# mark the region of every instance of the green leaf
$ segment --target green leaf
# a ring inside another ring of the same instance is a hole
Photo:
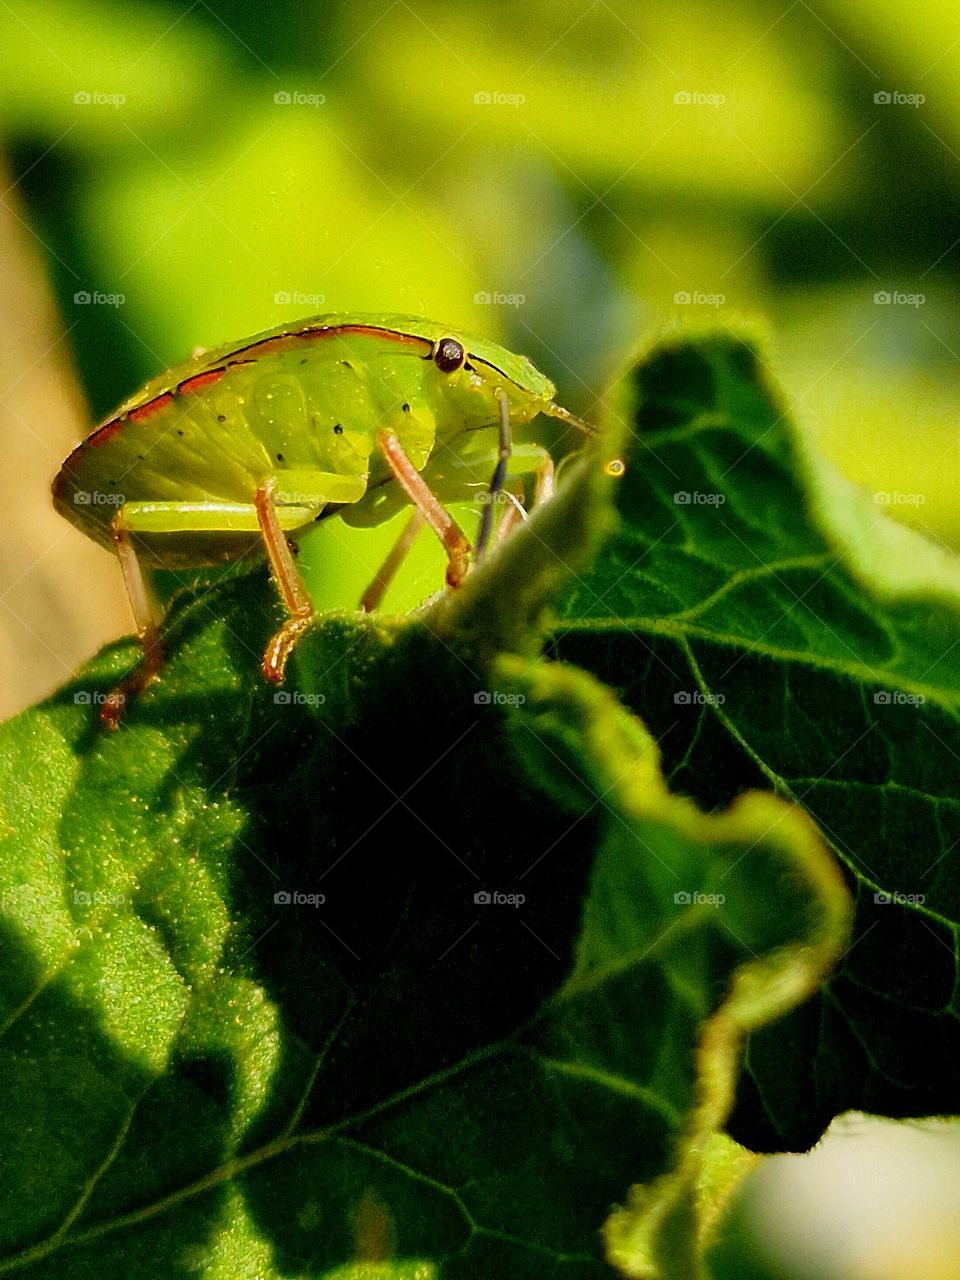
[[[960,915],[960,568],[954,558],[888,518],[882,508],[813,455],[788,417],[751,335],[724,331],[672,339],[629,371],[618,386],[612,419],[628,429],[627,470],[616,491],[620,530],[566,594],[550,651],[595,673],[643,717],[661,746],[670,785],[714,809],[749,787],[768,786],[809,810],[846,870],[857,906],[853,945],[822,995],[752,1038],[732,1133],[754,1149],[802,1149],[814,1143],[834,1115],[851,1107],[900,1116],[960,1111],[960,1027],[956,997],[957,926]]]
[[[701,1244],[729,1178],[718,1157],[743,1034],[812,992],[844,945],[849,900],[811,822],[770,795],[743,796],[727,814],[708,815],[666,790],[649,733],[585,672],[539,659],[518,631],[513,654],[496,652],[509,627],[504,611],[486,609],[527,554],[526,617],[539,617],[567,554],[560,505],[533,518],[508,555],[493,557],[458,610],[407,621],[330,616],[300,646],[284,699],[258,679],[258,656],[277,615],[261,574],[180,606],[168,629],[169,667],[115,735],[97,730],[96,703],[135,654],[130,645],[104,653],[56,697],[2,729],[3,945],[0,1139],[7,1153],[0,1187],[1,1273],[26,1272],[40,1280],[181,1275],[472,1280],[493,1275],[584,1279],[612,1274],[608,1257],[635,1276],[695,1276]],[[597,473],[584,466],[570,483],[591,493]]]
[[[607,435],[568,470],[561,490],[483,563],[460,592],[407,619],[328,614],[302,642],[281,695],[259,681],[259,654],[277,619],[263,574],[178,604],[168,626],[169,667],[115,736],[96,729],[95,705],[135,653],[106,650],[68,689],[3,729],[0,823],[4,954],[0,1056],[7,1183],[0,1182],[3,1271],[82,1278],[114,1269],[128,1275],[431,1277],[624,1275],[659,1280],[701,1275],[701,1254],[749,1157],[723,1130],[757,1149],[808,1146],[836,1112],[853,1106],[898,1115],[957,1110],[955,974],[960,583],[956,562],[899,525],[812,455],[769,390],[754,340],[725,331],[665,344],[623,378]]]

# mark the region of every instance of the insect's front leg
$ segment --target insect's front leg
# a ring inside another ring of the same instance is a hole
[[[503,487],[512,452],[512,441],[508,399],[502,388],[497,388],[495,392],[499,408],[499,418],[498,459],[490,483],[487,495],[487,502],[483,512],[477,540],[476,554],[478,562],[484,553],[493,527],[494,507],[499,494]]]
[[[554,493],[555,473],[556,468],[549,452],[544,449],[542,460],[535,474],[535,486],[533,502],[533,507],[535,508],[551,499]]]
[[[496,544],[503,542],[520,522],[527,517],[523,503],[524,489],[520,484],[504,484],[501,490],[510,494],[511,502],[496,529]],[[554,479],[555,467],[551,456],[546,449],[542,449],[540,462],[535,471],[535,484],[531,510],[535,509],[552,497],[554,489]]]
[[[396,434],[388,428],[383,428],[378,432],[377,443],[396,480],[439,538],[448,556],[446,582],[452,588],[460,587],[469,568],[470,544],[462,530],[434,493],[408,457]]]

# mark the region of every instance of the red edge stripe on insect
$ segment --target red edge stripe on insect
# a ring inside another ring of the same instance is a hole
[[[74,452],[86,447],[97,447],[105,443],[121,430],[126,418],[120,417],[108,422],[99,428],[84,442]]]
[[[164,392],[142,405],[130,411],[127,416],[129,420],[138,423],[151,417],[173,404],[173,392]]]
[[[96,430],[84,443],[83,447],[98,447],[104,444],[122,429],[127,420],[140,422],[151,417],[173,403],[173,395],[170,391],[159,395],[146,403],[132,410],[127,414],[111,420]]]
[[[177,387],[177,392],[182,395],[189,395],[196,394],[220,380],[227,372],[226,367],[221,367],[199,373],[179,383]]]
[[[290,347],[295,347],[299,341],[307,340],[314,341],[341,336],[361,334],[380,336],[401,343],[416,345],[432,351],[433,344],[430,340],[419,336],[372,325],[345,324],[339,325],[311,327],[259,340],[236,350],[232,355],[228,363],[233,364],[236,357],[255,350],[260,357]]]
[[[249,352],[256,351],[259,357],[269,354],[275,349],[295,345],[298,340],[316,340],[345,335],[364,334],[384,336],[397,342],[426,348],[429,354],[433,345],[429,339],[378,326],[353,324],[315,327],[267,338],[237,349],[222,367],[201,372],[178,384],[176,392],[180,394],[195,394],[217,381],[231,368],[254,362],[243,358]],[[126,421],[142,422],[173,403],[174,392],[164,392],[128,413],[105,424],[92,434],[85,443],[88,447],[97,447],[105,443],[122,428]]]

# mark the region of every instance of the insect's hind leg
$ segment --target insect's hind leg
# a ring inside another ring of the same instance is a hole
[[[100,718],[106,727],[116,729],[127,706],[155,680],[163,667],[163,648],[159,630],[133,538],[138,534],[158,535],[166,533],[211,532],[217,533],[246,532],[255,533],[260,529],[254,504],[206,502],[130,501],[118,509],[111,522],[111,534],[143,651],[140,663],[107,697],[101,709]]]
[[[108,694],[100,710],[100,717],[103,724],[112,730],[117,728],[123,712],[129,701],[155,680],[163,666],[163,649],[157,620],[133,540],[125,509],[121,506],[115,514],[111,523],[111,534],[144,656],[133,670]]]
[[[162,667],[163,654],[158,627],[154,617],[134,542],[135,534],[148,534],[155,539],[162,534],[204,533],[219,534],[239,533],[264,534],[257,503],[150,501],[133,501],[123,505],[113,518],[111,531],[144,653],[141,663],[108,697],[101,711],[101,719],[109,728],[116,728],[125,707],[155,679]],[[303,493],[287,495],[281,518],[275,519],[278,535],[292,564],[281,526],[294,529],[306,524],[327,499],[321,494],[315,498],[305,485]],[[366,479],[332,477],[329,487],[332,501],[350,501],[363,493]],[[294,567],[293,574],[298,582],[299,575]]]

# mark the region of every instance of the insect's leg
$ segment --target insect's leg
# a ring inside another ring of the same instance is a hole
[[[509,494],[510,502],[506,511],[496,526],[495,540],[498,545],[507,538],[517,524],[525,518],[525,512],[523,504],[524,493],[506,485],[502,492]]]
[[[544,450],[542,461],[536,472],[533,506],[535,508],[553,497],[554,489],[555,466],[550,453]]]
[[[415,509],[405,524],[403,529],[374,578],[365,591],[360,602],[360,608],[365,612],[371,612],[379,606],[388,588],[426,521],[424,514],[420,509]]]
[[[112,730],[117,728],[124,709],[130,700],[148,686],[157,676],[163,665],[163,652],[159,629],[127,520],[124,507],[120,507],[111,521],[111,534],[143,652],[142,659],[130,674],[108,694],[100,710],[100,717],[103,724]]]
[[[264,674],[275,683],[282,680],[284,664],[299,634],[305,629],[313,613],[312,605],[289,548],[284,531],[301,529],[321,511],[327,502],[354,502],[364,495],[367,479],[365,475],[343,476],[317,471],[285,471],[281,477],[274,474],[261,487],[254,502],[128,502],[122,510],[125,525],[131,532],[155,535],[190,532],[225,533],[261,533],[273,573],[288,611],[293,615],[271,642],[264,657]]]
[[[256,511],[271,568],[289,615],[282,627],[271,639],[263,656],[262,667],[264,677],[273,683],[282,683],[287,661],[300,636],[309,628],[314,617],[314,608],[305,584],[297,568],[282,528],[299,528],[312,512],[318,514],[328,502],[351,503],[361,500],[366,490],[368,477],[365,473],[348,475],[317,471],[289,469],[268,477],[256,494]]]
[[[501,388],[496,388],[495,392],[499,407],[499,425],[498,460],[488,489],[487,502],[482,515],[476,548],[476,559],[480,560],[484,554],[493,526],[495,504],[503,485],[510,459],[512,448],[508,397]]]
[[[100,711],[100,718],[108,728],[117,729],[124,708],[155,679],[163,665],[163,653],[160,635],[133,539],[136,533],[164,533],[195,531],[257,531],[258,525],[253,504],[160,502],[128,502],[119,509],[112,520],[111,533],[144,654],[139,664],[107,697]]]
[[[396,434],[386,427],[378,432],[377,442],[390,468],[401,487],[439,537],[448,556],[446,580],[450,587],[455,588],[461,584],[469,567],[470,544],[459,526],[430,488],[407,456]]]
[[[264,676],[273,683],[281,683],[289,655],[299,637],[308,626],[314,614],[313,606],[305,584],[297,567],[277,514],[276,500],[277,478],[273,475],[258,489],[255,502],[257,514],[270,565],[289,615],[280,630],[272,637],[263,656],[262,667]]]
[[[541,452],[541,461],[535,472],[535,483],[532,510],[551,498],[554,490],[554,463],[549,453],[544,448]],[[496,540],[498,544],[507,538],[518,522],[526,517],[522,503],[522,494],[518,495],[513,489],[507,489],[512,498],[511,504],[498,524],[496,534]]]

